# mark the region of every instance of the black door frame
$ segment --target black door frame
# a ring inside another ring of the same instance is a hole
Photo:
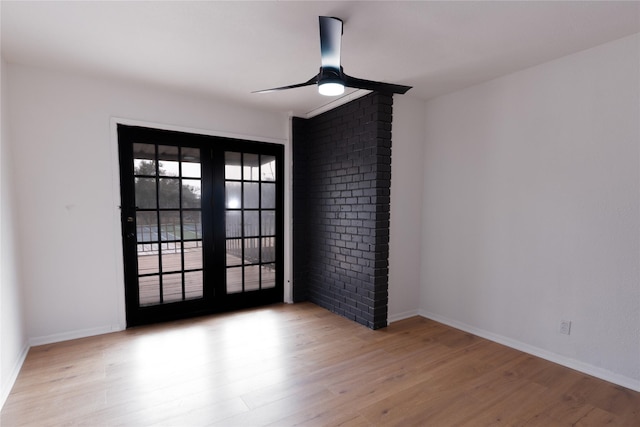
[[[125,289],[125,307],[127,327],[257,306],[280,302],[284,299],[284,145],[254,141],[119,124],[117,128],[120,169],[121,219]],[[134,201],[133,142],[164,145],[201,148],[202,180],[202,200],[203,266],[203,298],[143,307],[139,307],[136,226],[135,222],[136,212]],[[276,157],[276,188],[275,287],[256,291],[227,294],[225,286],[226,275],[225,198],[224,155],[226,151],[271,155]],[[132,223],[128,218],[135,218]]]

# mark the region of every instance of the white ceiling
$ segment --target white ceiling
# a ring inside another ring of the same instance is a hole
[[[629,35],[640,31],[640,2],[558,2],[401,2],[397,1],[351,2],[268,1],[252,2],[177,1],[103,2],[3,1],[1,5],[2,56],[10,62],[150,83],[210,95],[222,100],[265,109],[304,115],[328,103],[332,99],[321,96],[313,86],[275,93],[255,94],[251,91],[306,81],[317,73],[320,65],[318,15],[336,16],[344,20],[342,62],[345,72],[355,77],[414,86],[407,95],[427,99]]]

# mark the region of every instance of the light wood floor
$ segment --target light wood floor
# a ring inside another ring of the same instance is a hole
[[[117,425],[130,426],[165,425],[179,426],[200,425],[241,426],[266,425],[369,426],[373,425],[468,426],[570,426],[640,426],[640,394],[420,317],[400,321],[375,332],[308,303],[292,305],[277,305],[254,310],[132,329],[116,333],[32,348],[1,414],[1,426]]]

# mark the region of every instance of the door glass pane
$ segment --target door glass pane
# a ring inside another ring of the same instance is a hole
[[[179,174],[178,147],[169,146],[165,146],[159,145],[158,148],[159,172],[159,176],[172,176],[176,177],[180,175]]]
[[[149,254],[157,254],[159,249],[159,244],[155,243],[146,243],[142,244],[138,244],[137,247],[137,253],[146,255]]]
[[[275,196],[275,184],[269,183],[263,183],[261,186],[261,197],[262,195],[261,206],[263,208],[270,209],[274,209],[276,205]]]
[[[169,302],[182,301],[182,273],[176,274],[163,274],[162,278],[163,298],[163,302],[167,303]]]
[[[225,214],[226,218],[226,222],[225,226],[226,230],[226,238],[237,237],[242,237],[241,230],[242,220],[241,211],[227,211]]]
[[[236,266],[242,264],[242,239],[228,239],[226,242],[226,266]]]
[[[140,277],[138,282],[139,284],[139,306],[145,306],[152,305],[160,303],[160,291],[159,276],[148,276],[144,277]]]
[[[227,209],[237,209],[241,208],[242,192],[241,194],[242,184],[239,182],[226,182],[225,185],[226,190],[225,193],[225,205]]]
[[[261,181],[275,181],[275,170],[276,162],[274,156],[270,156],[263,155],[261,158]]]
[[[171,208],[176,209],[180,207],[179,202],[179,179],[165,178],[161,178],[159,181],[159,187],[158,191],[159,199],[159,208]]]
[[[266,264],[261,267],[261,277],[262,281],[261,282],[262,289],[271,288],[275,288],[275,270],[276,272],[275,264]]]
[[[183,211],[183,239],[187,240],[191,240],[202,239],[202,234],[201,211]]]
[[[181,149],[182,171],[182,177],[191,178],[201,178],[200,151],[201,149],[185,147]]]
[[[244,211],[244,237],[258,236],[260,235],[259,212],[257,211]]]
[[[202,240],[197,240],[195,241],[185,241],[183,242],[183,246],[185,253],[190,251],[191,250],[199,250],[203,247],[203,243]]]
[[[155,161],[155,144],[149,144],[133,143],[134,171],[134,175],[147,175],[156,176]]]
[[[179,240],[181,236],[180,217],[179,211],[161,211],[160,214],[160,232],[161,240],[165,241],[170,240]]]
[[[155,210],[154,212],[136,212],[136,232],[137,242],[150,242],[158,240],[157,218]]]
[[[267,237],[261,239],[261,262],[275,262],[275,237]]]
[[[176,242],[172,241],[173,242],[165,242],[160,244],[161,253],[172,253],[176,251],[176,247],[180,245],[180,242]]]
[[[135,188],[135,204],[138,209],[156,209],[156,178],[135,178],[134,182]]]
[[[270,235],[275,235],[275,211],[262,211],[261,214],[262,218],[261,229],[261,236]]]
[[[244,187],[244,203],[243,207],[246,209],[259,208],[259,183],[250,183],[246,182],[243,183]]]
[[[202,246],[200,241],[198,242],[186,242],[184,245],[184,269],[186,270],[203,269],[202,252]],[[197,243],[200,245],[196,247],[187,247],[187,245],[196,244]]]
[[[185,286],[185,299],[203,298],[203,271],[196,271],[194,272],[187,272],[184,274]]]
[[[137,176],[156,176],[156,171],[155,160],[138,159],[134,159],[134,174]]]
[[[244,153],[243,158],[243,180],[248,181],[258,181],[260,178],[260,170],[259,155],[253,154]]]
[[[233,152],[225,152],[225,179],[230,180],[230,179],[237,180],[242,179],[241,160],[241,153]]]
[[[182,208],[201,208],[201,181],[198,179],[182,179]]]
[[[259,239],[255,238],[250,238],[248,239],[244,239],[244,264],[256,263],[259,262]]]
[[[157,249],[159,245],[155,244],[137,244],[138,266],[138,274],[141,275],[155,273],[159,273],[159,257]]]
[[[260,266],[257,265],[253,266],[246,266],[244,274],[245,274],[245,291],[256,290],[260,289]]]
[[[165,245],[169,246],[165,249],[164,249],[161,256],[162,262],[162,269],[163,273],[179,272],[182,271],[182,250],[180,242],[172,242]]]
[[[229,294],[234,293],[238,293],[243,291],[242,284],[242,267],[238,267],[234,268],[228,268],[226,272],[226,292]]]

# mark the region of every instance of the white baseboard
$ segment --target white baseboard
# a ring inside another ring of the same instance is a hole
[[[89,337],[118,331],[123,329],[116,326],[104,326],[102,327],[90,328],[43,336],[30,338],[29,341],[30,347],[60,342],[69,340]]]
[[[609,382],[640,392],[640,380],[635,379],[620,375],[610,371],[573,359],[506,337],[453,320],[447,318],[427,311],[419,310],[418,314],[421,316],[492,341],[558,364]]]
[[[388,315],[388,323],[391,323],[406,319],[412,317],[416,316],[421,315],[419,310],[409,310],[411,311],[407,311],[400,313],[392,314]]]
[[[8,397],[21,369],[23,365],[30,347],[26,342],[8,378],[3,382],[2,387],[0,391],[0,408],[1,410]]]

